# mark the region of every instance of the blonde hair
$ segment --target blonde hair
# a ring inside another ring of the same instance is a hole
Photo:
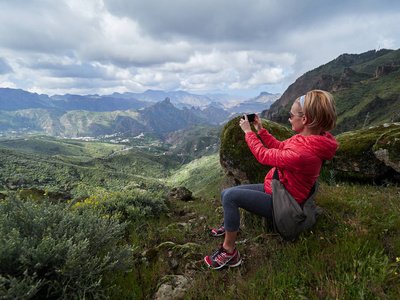
[[[320,90],[313,90],[308,92],[305,96],[304,103],[302,107],[302,111],[309,121],[308,126],[312,128],[318,129],[322,131],[327,131],[331,130],[336,126],[337,118],[335,103],[333,96],[328,92]],[[300,106],[300,98],[295,100],[298,101]]]

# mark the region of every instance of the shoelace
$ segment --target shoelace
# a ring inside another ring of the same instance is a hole
[[[222,253],[224,249],[222,248],[224,247],[221,247],[215,251],[212,255],[211,257],[214,259],[220,254]]]
[[[224,223],[223,221],[219,227],[217,227],[217,230],[224,229]]]

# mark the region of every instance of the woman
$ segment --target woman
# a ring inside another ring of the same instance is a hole
[[[278,168],[279,176],[281,182],[295,199],[301,205],[307,197],[319,174],[323,161],[331,159],[334,155],[338,145],[336,140],[328,131],[333,129],[336,125],[337,117],[334,99],[330,93],[319,90],[313,90],[295,100],[291,108],[289,120],[293,130],[300,133],[282,142],[278,141],[262,127],[262,123],[258,115],[252,123],[256,129],[257,134],[251,130],[250,124],[246,114],[239,124],[244,133],[246,141],[252,153],[261,164],[274,166],[266,176],[263,184],[244,185],[226,189],[221,194],[221,200],[224,211],[224,223],[217,228],[212,230],[212,235],[217,236],[225,235],[225,240],[213,254],[204,258],[205,263],[214,270],[225,266],[234,267],[239,266],[242,260],[235,244],[240,221],[239,207],[272,220],[272,211],[271,184],[275,168]],[[264,142],[267,147],[264,146],[260,139]]]

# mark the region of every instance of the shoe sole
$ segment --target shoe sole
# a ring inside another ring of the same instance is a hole
[[[225,232],[219,234],[215,234],[211,233],[211,236],[216,237],[217,237],[225,235]]]
[[[220,269],[228,265],[229,262],[228,262],[225,264],[217,267],[213,267],[211,264],[210,266],[206,260],[206,256],[204,259],[204,261],[209,268],[216,270]]]
[[[229,268],[236,267],[240,265],[241,265],[242,261],[241,257],[240,259],[237,263],[233,264],[229,264],[229,266],[228,264]]]
[[[216,270],[220,269],[224,267],[228,267],[231,268],[236,267],[240,265],[241,265],[242,261],[242,258],[240,258],[240,259],[237,263],[233,264],[232,263],[231,265],[229,260],[226,264],[216,267],[211,266],[213,265],[209,265],[206,259],[206,257],[204,257],[204,261],[208,267],[213,269]]]

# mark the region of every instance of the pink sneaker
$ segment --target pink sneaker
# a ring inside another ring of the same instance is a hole
[[[215,228],[211,231],[211,235],[215,237],[222,236],[226,233],[225,232],[224,223],[222,222],[220,226],[216,228]]]
[[[239,252],[235,247],[235,250],[231,253],[227,253],[226,251],[221,244],[217,250],[211,255],[204,258],[205,263],[211,268],[214,269],[219,269],[225,266],[231,267],[235,267],[240,265],[242,261]]]

